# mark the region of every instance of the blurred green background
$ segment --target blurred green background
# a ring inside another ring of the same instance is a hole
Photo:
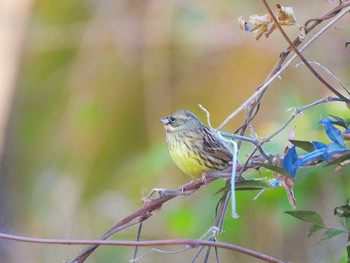
[[[11,49],[14,53],[0,51],[10,57],[1,61],[0,68],[12,70],[11,80],[11,85],[2,85],[3,91],[7,90],[7,105],[0,114],[5,124],[0,183],[0,222],[2,231],[23,235],[51,238],[97,238],[117,222],[142,206],[140,198],[155,187],[175,188],[191,180],[173,165],[167,152],[163,128],[158,119],[176,109],[184,108],[192,111],[205,121],[205,115],[197,106],[199,102],[210,111],[212,124],[216,126],[251,95],[264,80],[287,45],[277,30],[268,39],[254,40],[253,34],[241,31],[237,22],[238,17],[266,13],[260,1],[132,1],[114,0],[58,1],[4,0],[0,7],[1,29],[17,35],[17,40],[12,43],[10,38],[2,38],[2,49]],[[341,262],[339,256],[344,249],[346,237],[343,236],[318,244],[319,235],[307,238],[308,225],[290,217],[282,212],[291,209],[283,188],[264,192],[261,197],[253,201],[256,192],[237,193],[237,208],[241,218],[235,220],[227,215],[219,240],[236,244],[289,261],[298,262]],[[180,197],[165,204],[160,212],[144,224],[142,239],[199,238],[213,223],[215,205],[221,196],[213,194],[225,184],[220,180],[201,189],[190,198]],[[282,75],[282,79],[274,81],[262,100],[261,111],[252,124],[258,136],[267,136],[278,128],[291,114],[290,108],[304,105],[330,94],[304,66],[288,68]],[[327,225],[334,226],[339,223],[332,213],[335,207],[343,204],[349,196],[349,168],[334,173],[334,168],[321,168],[305,172],[299,170],[295,190],[298,209],[317,211],[323,216]],[[350,50],[344,48],[344,42],[350,38],[349,18],[344,18],[303,53],[307,58],[318,62],[327,67],[346,84],[350,82],[349,66]],[[1,262],[63,262],[70,259],[84,247],[77,246],[40,245],[0,241]],[[296,126],[296,139],[328,141],[318,123],[321,115],[333,114],[349,118],[348,109],[339,102],[310,109],[295,120],[289,128]],[[281,4],[293,6],[298,25],[323,13],[335,5],[322,1],[280,1]],[[87,262],[128,262],[132,255],[133,247],[100,247]],[[138,262],[189,262],[195,251],[171,255],[152,252]],[[265,146],[273,154],[282,153],[287,143],[287,129]],[[220,250],[221,262],[260,262],[254,259],[236,253]],[[243,112],[225,127],[225,131],[231,131],[240,126],[245,117]],[[115,239],[135,239],[137,227],[116,234]],[[298,34],[298,27],[290,27],[285,29],[293,40]],[[251,151],[251,147],[245,147],[239,158],[244,162],[246,152]],[[141,248],[140,254],[146,252],[148,248]],[[325,76],[335,86],[334,81]]]

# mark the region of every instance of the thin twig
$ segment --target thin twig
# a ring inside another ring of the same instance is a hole
[[[281,127],[271,134],[263,139],[261,143],[262,144],[263,144],[269,141],[278,134],[286,128],[296,117],[299,114],[308,109],[317,105],[335,101],[341,101],[341,99],[337,97],[331,96],[329,96],[327,97],[314,102],[295,109],[293,113],[289,118]]]
[[[307,61],[311,64],[314,64],[318,66],[323,70],[331,77],[337,81],[346,92],[350,95],[350,91],[349,90],[346,86],[337,76],[332,73],[329,69],[318,62],[314,61]],[[296,67],[296,68],[301,65],[305,63],[302,62],[300,62],[294,66]]]
[[[129,263],[132,263],[145,257],[150,253],[154,251],[154,252],[158,252],[164,254],[175,254],[180,253],[182,252],[191,249],[188,247],[186,247],[181,249],[175,250],[166,250],[154,248],[152,248],[147,251],[140,256],[129,261]]]
[[[139,225],[138,229],[137,236],[136,240],[139,241],[140,241],[140,238],[142,230],[143,223],[141,222]],[[133,255],[131,260],[132,261],[130,262],[135,261],[137,254],[138,250],[138,246],[135,246]]]

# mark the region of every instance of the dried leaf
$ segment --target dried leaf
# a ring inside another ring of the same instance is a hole
[[[289,202],[294,210],[296,207],[296,199],[295,199],[293,190],[294,180],[291,178],[280,174],[275,172],[273,172],[273,174],[276,178],[280,179],[280,184],[285,190],[286,191]]]
[[[269,14],[266,14],[262,16],[257,15],[253,15],[249,17],[248,21],[242,16],[237,19],[242,30],[251,32],[254,31],[255,40],[259,40],[264,34],[267,39],[271,33],[277,28],[277,26]],[[294,25],[296,24],[296,20],[293,9],[292,7],[286,7],[279,4],[276,5],[279,10],[277,17],[279,24],[287,26]],[[247,24],[252,24],[251,27]],[[299,35],[302,36],[302,34]]]
[[[271,22],[266,33],[265,32],[265,37],[268,38],[269,36],[277,27],[275,23]]]
[[[276,4],[276,5],[279,10],[277,17],[281,25],[294,25],[296,22],[296,18],[292,7],[287,7],[283,6],[280,4]]]
[[[254,15],[249,17],[249,23],[253,24],[253,28],[250,30],[255,32],[255,39],[258,40],[259,40],[264,33],[268,32],[269,24],[272,23],[272,20],[270,15],[267,14],[263,16]]]

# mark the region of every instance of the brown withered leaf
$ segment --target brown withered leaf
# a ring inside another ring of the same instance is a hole
[[[257,15],[252,15],[246,21],[246,18],[242,16],[238,18],[238,22],[241,29],[247,32],[254,32],[254,36],[256,40],[259,40],[264,34],[267,39],[276,28],[276,25],[269,14],[266,14],[261,16]],[[279,11],[277,15],[277,19],[281,25],[285,26],[296,25],[296,18],[292,7],[286,7],[280,4],[276,4]],[[299,38],[305,37],[305,33],[301,27],[300,31]]]
[[[280,179],[280,184],[285,190],[286,191],[289,202],[294,210],[296,207],[296,199],[295,199],[293,190],[294,180],[291,178],[283,175],[276,172],[273,172],[273,174],[276,178]]]
[[[273,22],[271,22],[268,28],[268,30],[265,34],[265,37],[268,38],[273,31],[277,28],[276,24]]]
[[[271,17],[269,14],[267,14],[263,16],[253,15],[249,17],[249,24],[250,22],[253,26],[254,27],[250,30],[255,32],[255,39],[258,40],[260,39],[263,34],[269,31],[269,26],[271,23],[273,24]]]
[[[294,25],[296,22],[296,18],[292,7],[287,7],[283,6],[280,4],[276,4],[276,5],[279,10],[277,17],[280,24],[283,25]]]

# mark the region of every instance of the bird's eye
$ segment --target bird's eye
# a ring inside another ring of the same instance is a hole
[[[177,119],[176,118],[172,116],[168,119],[172,122],[173,122]]]

